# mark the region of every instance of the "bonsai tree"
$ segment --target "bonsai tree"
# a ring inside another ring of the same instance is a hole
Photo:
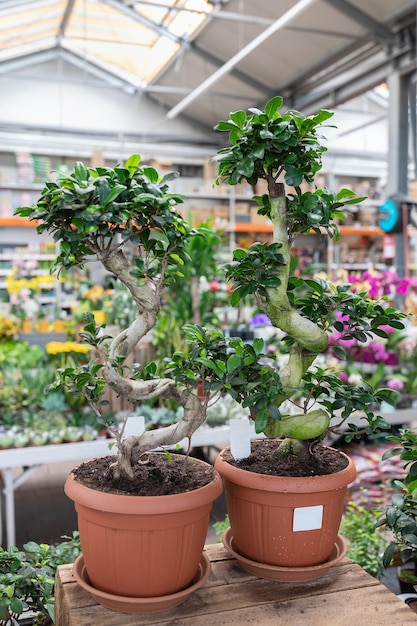
[[[231,304],[235,305],[252,293],[258,306],[282,332],[283,351],[289,355],[284,367],[276,368],[261,352],[262,341],[247,345],[233,341],[220,359],[207,344],[192,354],[193,359],[199,359],[212,375],[211,386],[226,391],[250,410],[258,432],[263,432],[269,437],[283,437],[278,452],[283,455],[291,453],[308,458],[312,450],[311,443],[324,437],[329,429],[340,432],[353,413],[363,414],[367,422],[362,429],[352,424],[350,437],[389,427],[375,412],[383,401],[393,403],[394,399],[388,389],[375,390],[365,383],[356,387],[342,382],[337,372],[318,366],[312,367],[318,355],[329,351],[332,334],[336,331],[342,339],[354,339],[363,343],[373,336],[388,337],[386,327],[402,328],[405,315],[382,301],[376,302],[368,298],[366,293],[353,293],[348,285],[334,286],[323,281],[299,277],[292,273],[291,249],[297,237],[310,232],[338,239],[340,235],[336,220],[346,217],[341,208],[364,201],[346,188],[336,192],[326,188],[316,189],[315,176],[322,166],[322,155],[325,150],[319,130],[334,114],[321,109],[316,115],[306,117],[296,110],[280,111],[284,100],[278,95],[269,101],[263,110],[253,109],[231,113],[229,120],[218,122],[217,130],[229,133],[229,146],[220,150],[217,156],[219,174],[216,182],[232,185],[245,181],[254,188],[262,181],[266,187],[266,193],[252,197],[258,205],[258,212],[271,220],[273,228],[273,243],[255,243],[247,250],[239,249],[234,252],[233,262],[226,266],[226,277],[233,282]],[[285,401],[293,400],[300,409],[298,414],[285,415],[280,409]],[[190,327],[189,332],[197,345],[204,339],[204,331]],[[333,353],[342,358],[346,355],[340,346],[332,345]]]
[[[160,446],[169,446],[192,434],[203,423],[208,399],[193,393],[199,383],[195,378],[188,387],[177,385],[172,378],[156,376],[156,363],[150,363],[127,370],[123,362],[140,341],[155,325],[161,305],[164,282],[169,277],[182,275],[181,269],[188,260],[185,250],[190,237],[196,235],[182,218],[176,209],[183,199],[181,195],[169,192],[168,184],[177,174],[170,173],[161,178],[153,167],[140,167],[140,155],[132,155],[123,166],[90,168],[81,163],[76,164],[72,173],[53,182],[47,182],[37,203],[31,207],[18,208],[16,214],[38,221],[38,232],[50,232],[61,247],[54,267],[57,271],[83,265],[87,259],[97,259],[109,273],[129,290],[137,307],[137,314],[131,324],[112,339],[103,332],[105,326],[96,324],[92,313],[86,313],[84,317],[86,324],[80,337],[94,348],[95,358],[86,366],[63,369],[53,388],[63,385],[74,392],[85,396],[97,415],[105,420],[106,404],[101,398],[106,384],[134,404],[159,397],[177,401],[184,409],[183,418],[176,423],[159,430],[146,431],[139,436],[123,437],[125,422],[107,425],[117,444],[117,461],[114,465],[114,475],[133,478],[132,464],[144,451]]]
[[[321,281],[296,277],[291,274],[291,248],[297,236],[311,231],[337,238],[340,234],[334,219],[343,217],[342,206],[362,201],[347,190],[314,189],[314,175],[320,170],[323,148],[318,130],[333,114],[324,110],[309,118],[296,111],[280,112],[283,98],[275,97],[262,110],[237,111],[215,128],[229,132],[230,146],[219,151],[219,181],[234,185],[244,180],[254,187],[261,178],[267,183],[267,193],[253,196],[261,212],[273,221],[273,243],[255,243],[247,250],[235,250],[233,261],[225,269],[227,279],[233,283],[232,306],[248,296],[255,297],[258,306],[282,332],[288,362],[280,368],[264,355],[262,339],[247,345],[238,338],[225,338],[221,330],[190,324],[184,325],[188,346],[171,357],[162,376],[158,376],[155,362],[128,368],[124,361],[145,334],[155,326],[166,279],[176,278],[180,290],[183,266],[188,262],[185,250],[190,237],[202,236],[184,221],[176,210],[183,197],[168,190],[173,173],[160,177],[155,168],[140,165],[140,155],[134,155],[122,166],[89,168],[78,162],[70,175],[48,182],[34,206],[18,208],[17,214],[38,222],[38,232],[48,231],[61,246],[55,269],[67,269],[95,258],[130,291],[137,307],[136,319],[112,339],[88,313],[82,339],[94,347],[96,357],[85,367],[63,369],[57,383],[86,396],[98,416],[106,413],[101,396],[106,384],[135,404],[155,398],[175,400],[184,408],[183,417],[167,427],[123,438],[124,422],[108,426],[117,443],[117,459],[113,466],[114,475],[133,479],[133,467],[145,450],[172,445],[192,435],[204,421],[208,405],[226,392],[249,409],[257,430],[271,437],[285,437],[279,452],[308,456],[313,449],[311,442],[324,437],[335,414],[340,426],[355,411],[364,412],[368,421],[366,431],[384,427],[384,421],[372,411],[382,400],[390,401],[389,391],[344,385],[336,374],[319,367],[311,368],[318,355],[327,351],[332,327],[345,337],[365,341],[373,334],[387,336],[384,326],[402,327],[400,312],[350,291],[349,286],[333,287]],[[283,403],[297,395],[303,399],[298,415],[286,416],[281,409]],[[302,183],[310,184],[310,190],[302,191]],[[340,347],[333,350],[343,356]]]

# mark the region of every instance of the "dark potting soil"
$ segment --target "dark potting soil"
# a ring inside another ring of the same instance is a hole
[[[111,466],[115,461],[115,456],[101,457],[85,462],[73,470],[74,477],[84,485],[91,488],[109,493],[124,495],[155,496],[176,494],[194,490],[211,482],[215,476],[214,468],[191,457],[177,454],[153,453],[151,452],[143,455],[138,463],[134,465],[135,479],[131,480],[123,478],[115,480]]]
[[[347,467],[348,463],[347,459],[341,455],[339,451],[322,445],[315,445],[308,460],[301,459],[297,456],[292,454],[282,457],[277,454],[278,441],[274,440],[260,440],[251,442],[251,455],[237,462],[228,451],[223,454],[223,459],[235,466],[241,469],[256,473],[279,476],[303,477],[315,475],[324,475],[336,473]]]

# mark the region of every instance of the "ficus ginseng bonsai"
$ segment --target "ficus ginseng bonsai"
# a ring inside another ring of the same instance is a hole
[[[38,232],[50,232],[61,247],[55,267],[67,269],[95,258],[130,291],[138,309],[136,319],[113,338],[108,337],[89,314],[82,338],[94,347],[97,358],[86,367],[65,369],[57,382],[85,395],[98,415],[106,411],[100,398],[106,383],[134,405],[155,398],[176,400],[184,409],[183,417],[172,425],[123,438],[124,423],[108,426],[118,445],[117,459],[113,466],[115,476],[133,477],[133,466],[146,450],[172,445],[193,434],[205,419],[208,403],[226,392],[249,409],[257,430],[271,437],[284,437],[281,453],[310,454],[312,441],[322,438],[329,428],[331,417],[338,413],[342,423],[355,411],[364,411],[368,420],[367,431],[385,426],[383,420],[372,411],[382,400],[391,401],[388,390],[374,390],[365,385],[358,387],[343,384],[336,374],[321,368],[311,369],[318,354],[327,351],[331,327],[362,342],[372,335],[387,336],[383,326],[402,327],[400,312],[350,291],[348,286],[333,287],[321,281],[291,276],[291,247],[296,237],[312,230],[338,238],[339,231],[334,219],[343,217],[341,207],[361,201],[347,190],[314,189],[314,175],[320,170],[323,151],[318,130],[333,114],[324,110],[309,118],[294,110],[281,114],[282,98],[274,97],[262,110],[232,112],[228,121],[218,123],[217,130],[230,132],[230,146],[219,151],[219,180],[234,185],[245,179],[252,186],[264,178],[269,192],[255,197],[260,213],[269,216],[273,225],[273,243],[255,243],[247,250],[235,250],[233,262],[226,267],[226,276],[233,284],[232,305],[253,293],[259,307],[283,333],[289,361],[281,369],[264,356],[262,339],[247,345],[237,338],[226,338],[222,331],[189,324],[184,327],[189,348],[174,354],[162,375],[157,375],[156,363],[127,367],[124,360],[156,323],[166,276],[175,277],[181,289],[181,267],[187,262],[185,247],[188,237],[196,235],[176,211],[183,197],[168,190],[173,173],[161,177],[154,168],[140,165],[140,156],[134,155],[122,166],[89,168],[78,162],[70,175],[47,182],[36,205],[16,209],[17,214],[38,221]],[[302,392],[300,414],[287,416],[280,411],[283,402]],[[303,180],[312,186],[310,191],[301,191]]]
[[[382,301],[376,302],[368,298],[366,293],[353,293],[348,285],[333,286],[320,280],[305,279],[291,274],[291,249],[297,237],[310,232],[339,239],[340,233],[336,220],[345,218],[342,207],[364,201],[346,188],[336,192],[315,186],[315,176],[322,166],[322,154],[326,151],[317,130],[334,115],[326,109],[307,117],[292,109],[281,114],[283,99],[278,95],[269,101],[263,110],[255,109],[231,113],[228,120],[219,122],[215,129],[229,133],[229,146],[220,150],[217,157],[219,167],[217,181],[233,185],[245,181],[254,188],[263,180],[266,185],[266,193],[252,197],[258,205],[258,213],[270,217],[273,229],[273,243],[255,243],[247,250],[236,249],[232,263],[226,267],[226,276],[233,284],[231,303],[236,304],[250,294],[254,295],[259,309],[268,315],[274,326],[281,330],[288,355],[287,363],[277,371],[267,364],[253,377],[251,362],[253,349],[235,346],[227,361],[225,373],[223,364],[205,359],[205,367],[214,369],[228,391],[250,409],[258,431],[270,437],[284,437],[278,452],[310,455],[312,441],[323,438],[330,428],[337,430],[355,412],[363,413],[368,421],[363,431],[368,432],[389,426],[374,411],[383,400],[393,404],[393,397],[387,389],[374,390],[365,383],[356,387],[342,382],[337,373],[313,365],[318,355],[328,350],[332,331],[336,331],[343,338],[365,342],[374,335],[388,338],[386,327],[402,328],[405,315]],[[295,397],[302,410],[298,414],[285,416],[280,409],[284,402]],[[333,345],[333,352],[343,358],[345,353],[340,346]],[[352,425],[352,432],[358,436],[361,429]],[[307,183],[310,189],[302,191],[302,183]],[[337,418],[331,427],[332,417]]]
[[[180,194],[170,193],[168,184],[177,174],[173,172],[161,177],[153,167],[140,167],[140,155],[132,155],[123,166],[88,168],[79,161],[71,174],[46,183],[39,200],[31,207],[19,207],[16,214],[38,221],[38,232],[50,232],[61,248],[54,269],[58,270],[81,266],[89,259],[97,259],[107,271],[129,290],[137,308],[137,314],[132,323],[113,338],[104,333],[105,325],[97,325],[91,312],[84,315],[86,324],[80,338],[93,347],[95,356],[88,365],[77,368],[66,368],[60,372],[54,387],[64,385],[76,393],[84,395],[98,416],[103,419],[107,407],[101,396],[106,384],[133,404],[159,397],[177,401],[184,409],[183,419],[163,429],[147,431],[140,435],[123,437],[125,421],[108,425],[109,432],[115,437],[117,445],[117,461],[113,467],[115,476],[133,477],[134,451],[137,459],[144,451],[161,446],[169,446],[192,434],[205,419],[206,399],[193,392],[198,386],[197,378],[187,387],[177,385],[172,378],[157,376],[155,362],[128,369],[124,364],[126,357],[133,352],[140,340],[154,327],[161,305],[164,283],[169,274],[181,276],[181,268],[187,261],[185,250],[188,239],[194,233],[175,208],[184,200]]]

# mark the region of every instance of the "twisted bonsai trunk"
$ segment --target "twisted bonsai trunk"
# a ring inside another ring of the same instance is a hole
[[[121,374],[120,361],[125,359],[135,348],[141,339],[154,327],[160,308],[161,295],[160,290],[161,280],[156,283],[154,288],[148,284],[139,282],[132,274],[133,266],[120,247],[105,251],[95,246],[95,250],[98,259],[108,271],[116,276],[127,288],[131,293],[138,309],[138,315],[134,321],[111,341],[107,355],[102,347],[98,349],[99,359],[103,366],[102,375],[107,384],[119,395],[134,403],[140,402],[158,397],[175,400],[181,404],[184,410],[183,417],[177,422],[168,426],[154,430],[146,431],[139,435],[131,435],[123,439],[122,434],[115,429],[111,431],[117,442],[117,462],[112,465],[115,478],[122,476],[130,479],[134,478],[133,465],[144,452],[159,447],[170,446],[185,438],[190,438],[198,427],[205,422],[208,399],[196,395],[187,389],[177,387],[175,381],[169,378],[162,378],[153,380],[133,380]]]
[[[280,283],[277,287],[267,289],[267,294],[263,306],[274,325],[296,341],[291,347],[287,362],[278,372],[283,388],[275,403],[278,407],[299,388],[306,372],[318,355],[326,349],[328,342],[327,333],[315,323],[299,314],[290,303],[288,296],[288,287],[291,257],[291,250],[288,234],[286,197],[284,184],[276,181],[273,176],[267,176],[271,210],[270,215],[273,226],[273,242],[280,245],[280,252],[284,258],[284,263],[279,265],[278,272]],[[268,437],[277,437],[289,435],[297,431],[297,439],[291,438],[283,443],[281,451],[305,454],[305,445],[301,439],[309,440],[319,437],[329,427],[329,418],[326,412],[316,409],[309,413],[296,416],[282,416],[281,420],[269,418],[265,433]]]

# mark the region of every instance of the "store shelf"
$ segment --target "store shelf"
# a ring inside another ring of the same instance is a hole
[[[378,227],[371,227],[357,226],[359,227],[354,226],[350,227],[346,226],[340,226],[339,228],[341,235],[350,236],[350,235],[355,236],[366,236],[370,237],[375,236],[383,236],[384,232]]]
[[[272,224],[254,223],[249,223],[236,223],[233,225],[229,224],[228,231],[229,232],[233,231],[237,233],[254,233],[258,232],[267,233],[272,233]]]
[[[0,191],[17,191],[22,192],[41,191],[45,185],[40,183],[2,183],[0,186]]]
[[[37,226],[37,221],[29,221],[28,219],[15,216],[10,217],[0,217],[0,227],[28,227],[33,228]]]

